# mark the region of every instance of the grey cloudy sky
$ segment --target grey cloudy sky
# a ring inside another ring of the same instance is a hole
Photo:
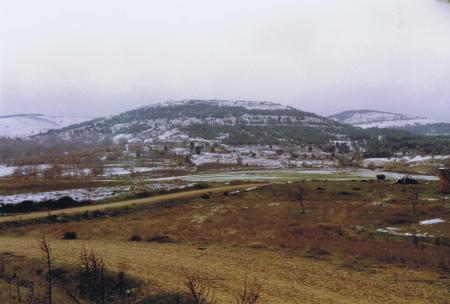
[[[50,1],[0,0],[0,114],[40,112],[54,114],[95,116],[112,114],[141,105],[162,101],[194,98],[207,99],[267,100],[291,105],[321,114],[333,114],[342,110],[368,108],[428,116],[450,122],[450,3],[437,0],[239,0],[216,1],[206,0],[132,0],[124,1],[104,0]]]

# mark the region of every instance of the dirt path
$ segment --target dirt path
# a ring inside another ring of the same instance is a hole
[[[184,280],[183,271],[199,274],[210,279],[220,303],[232,303],[233,296],[246,276],[251,280],[256,278],[263,286],[261,303],[442,303],[450,303],[448,291],[437,274],[394,267],[378,268],[375,272],[361,271],[351,271],[342,267],[337,262],[321,261],[276,251],[212,245],[199,249],[195,244],[163,244],[127,242],[113,242],[93,240],[78,240],[74,241],[50,240],[54,259],[57,264],[72,264],[77,262],[80,251],[83,247],[94,250],[103,256],[111,267],[117,269],[118,265],[126,263],[129,274],[156,284],[163,291],[174,291],[182,289]],[[31,257],[39,257],[38,239],[0,237],[0,252],[7,251]]]
[[[218,193],[228,191],[244,190],[245,189],[262,186],[264,184],[246,184],[240,185],[228,186],[181,192],[169,194],[155,196],[147,198],[138,199],[122,201],[111,203],[86,206],[50,211],[35,212],[21,215],[7,216],[0,217],[0,223],[4,222],[19,221],[43,218],[47,217],[50,215],[67,215],[80,214],[89,211],[89,212],[108,209],[121,208],[134,205],[150,204],[179,199],[185,199],[195,197],[209,193]]]

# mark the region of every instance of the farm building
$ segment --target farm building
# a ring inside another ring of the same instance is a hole
[[[450,169],[448,168],[440,168],[439,170],[438,168],[439,174],[439,180],[440,188],[441,192],[448,193],[450,193]]]

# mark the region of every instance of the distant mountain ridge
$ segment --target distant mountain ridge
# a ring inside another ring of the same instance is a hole
[[[328,117],[342,123],[350,124],[356,126],[364,128],[377,127],[381,128],[394,127],[404,127],[410,125],[422,125],[427,124],[438,123],[438,122],[427,118],[416,116],[410,116],[402,114],[371,110],[353,110],[349,111],[345,111],[335,115]]]
[[[56,116],[40,114],[17,114],[15,115],[10,115],[0,116],[0,137],[4,137],[19,138],[31,136],[53,129],[59,129],[74,124],[80,123],[84,121],[92,119],[87,117],[63,116]]]
[[[342,123],[365,129],[370,128],[394,128],[407,130],[415,134],[426,135],[450,135],[450,123],[441,122],[423,117],[415,116],[372,110],[351,110],[349,111],[345,111],[328,117],[329,118]]]
[[[391,157],[395,153],[404,152],[446,155],[450,152],[450,137],[428,136],[420,136],[415,134],[430,135],[444,134],[450,125],[428,124],[419,127],[434,127],[430,129],[413,130],[414,134],[410,133],[407,128],[361,128],[338,121],[339,115],[332,119],[277,103],[254,101],[200,100],[183,100],[172,102],[165,102],[142,107],[111,116],[81,122],[57,129],[52,126],[49,130],[30,137],[42,143],[68,142],[86,145],[99,143],[106,144],[118,143],[122,145],[133,144],[151,149],[167,149],[175,147],[188,148],[200,145],[212,150],[223,145],[231,147],[260,145],[291,150],[301,146],[305,151],[320,151],[326,153],[347,153],[357,151],[367,157]],[[343,122],[351,119],[359,123],[371,123],[385,119],[409,120],[405,115],[365,110],[358,116],[353,115],[359,111],[341,114]],[[372,118],[368,113],[376,112]],[[39,120],[43,116],[33,117]]]

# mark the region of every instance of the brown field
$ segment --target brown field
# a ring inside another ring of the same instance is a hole
[[[394,185],[387,182],[342,181],[313,181],[304,183],[260,185],[257,189],[224,195],[225,191],[253,188],[253,185],[232,186],[179,193],[139,200],[115,203],[114,208],[128,208],[120,214],[102,210],[94,217],[72,216],[71,210],[62,210],[65,214],[64,221],[47,221],[4,225],[0,232],[0,250],[38,259],[41,255],[37,247],[38,241],[43,235],[50,239],[57,265],[75,265],[81,248],[93,249],[104,257],[113,270],[118,270],[120,265],[126,264],[129,275],[146,283],[140,292],[142,297],[158,293],[174,293],[184,289],[185,272],[202,276],[214,290],[219,303],[234,303],[234,296],[246,278],[257,281],[262,287],[260,303],[450,303],[450,208],[448,200],[441,202],[436,183],[407,186]],[[381,234],[376,229],[393,227],[412,234],[427,232],[434,237],[426,238]],[[298,202],[291,195],[299,184],[306,189],[304,201],[306,212],[302,213]],[[412,190],[420,193],[416,214],[412,214],[409,197]],[[441,218],[447,222],[428,226],[418,225],[418,220]],[[79,240],[62,240],[62,234],[67,231],[76,231]],[[163,236],[168,243],[149,242],[156,236]],[[128,241],[133,236],[139,236],[139,242]],[[379,204],[382,196],[383,206]]]

